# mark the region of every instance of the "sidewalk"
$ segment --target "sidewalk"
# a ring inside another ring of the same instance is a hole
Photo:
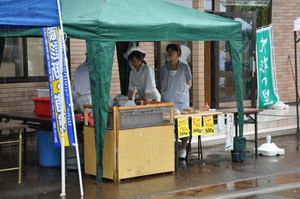
[[[295,174],[300,173],[300,152],[296,150],[296,142],[295,135],[275,137],[273,140],[278,146],[286,149],[286,155],[277,157],[259,157],[258,159],[250,158],[244,163],[231,163],[230,152],[224,152],[224,145],[204,147],[204,164],[192,162],[188,168],[184,162],[181,162],[181,166],[176,174],[171,173],[167,174],[144,177],[122,181],[121,183],[114,183],[110,181],[105,181],[98,185],[95,184],[95,177],[88,176],[84,176],[84,183],[85,199],[94,199],[98,198],[105,199],[134,198],[143,198],[167,196],[170,194],[181,193],[186,190],[189,194],[197,193],[196,189],[206,188],[203,194],[219,194],[221,190],[212,188],[224,184],[231,184],[231,186],[237,182],[259,178],[263,179],[268,179],[280,174]],[[36,163],[36,156],[32,155],[31,159],[24,168],[23,181],[23,185],[18,185],[16,181],[17,172],[10,172],[0,173],[0,179],[1,199],[12,198],[28,198],[32,199],[37,198],[59,198],[60,190],[60,168],[46,168],[38,167]],[[78,180],[76,171],[67,171],[67,198],[73,199],[80,198]],[[249,150],[254,146],[250,144],[246,146]],[[295,180],[300,182],[300,177]],[[36,153],[33,148],[32,154]],[[260,143],[265,142],[260,139]],[[266,180],[266,183],[270,182]]]

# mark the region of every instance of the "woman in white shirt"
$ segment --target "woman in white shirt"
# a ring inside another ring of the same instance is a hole
[[[131,69],[129,79],[129,87],[128,96],[131,100],[134,96],[133,96],[135,89],[137,92],[137,97],[138,99],[142,99],[148,101],[160,101],[161,97],[157,89],[156,88],[155,77],[153,69],[149,66],[147,64],[144,60],[146,54],[138,47],[133,47],[135,48],[131,48],[128,52],[128,60],[131,67]]]
[[[162,88],[161,86],[162,97],[162,101],[173,102],[175,109],[182,111],[186,108],[190,107],[189,100],[190,102],[189,94],[189,90],[192,85],[192,76],[191,71],[188,65],[180,61],[181,53],[181,49],[179,45],[173,44],[169,44],[166,48],[167,53],[169,61],[163,66],[161,73],[161,80]],[[186,156],[187,152],[186,150],[188,138],[181,138],[181,144],[180,149],[178,154],[180,159],[184,159],[188,157]]]

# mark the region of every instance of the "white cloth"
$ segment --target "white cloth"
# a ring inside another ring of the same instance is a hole
[[[180,45],[181,51],[181,56],[179,58],[180,62],[184,63],[188,65],[189,65],[188,63],[188,59],[191,53],[191,52],[190,48],[184,45]]]
[[[299,31],[300,29],[300,19],[299,17],[296,21],[295,19],[294,26],[294,31]]]
[[[74,102],[75,110],[82,112],[84,111],[83,105],[86,104],[92,104],[91,95],[90,83],[89,74],[87,63],[88,62],[84,62],[76,69],[74,77],[74,82],[73,86],[74,90]]]
[[[225,63],[226,59],[225,61],[226,55],[224,51],[225,50],[220,50],[219,53],[219,70],[221,71],[225,71]]]
[[[125,52],[127,53],[124,53],[123,57],[128,60],[128,56],[134,51],[138,51],[144,54],[145,56],[146,54],[140,47],[133,45],[132,47],[128,48],[129,49]]]
[[[138,98],[142,99],[144,94],[144,93],[149,94],[150,94],[150,99],[158,101],[160,101],[160,95],[156,88],[155,78],[154,71],[152,68],[144,64],[143,63],[138,72],[134,67],[131,66],[131,68],[129,80],[129,90],[133,92],[136,88],[138,94]]]

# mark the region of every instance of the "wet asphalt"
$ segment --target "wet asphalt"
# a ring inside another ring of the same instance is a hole
[[[199,162],[194,154],[189,162],[181,161],[179,170],[175,174],[171,173],[136,178],[132,179],[124,180],[120,183],[116,183],[106,180],[99,184],[95,184],[95,177],[86,175],[83,176],[85,197],[83,198],[92,199],[100,198],[105,199],[134,198],[169,199],[170,198],[175,199],[203,198],[264,198],[277,199],[300,198],[300,152],[296,150],[296,135],[292,135],[274,138],[273,141],[280,147],[286,149],[286,155],[282,156],[253,158],[252,152],[253,144],[249,143],[247,147],[249,157],[245,163],[232,163],[230,153],[224,151],[224,146],[221,145],[204,148],[204,162]],[[48,168],[39,166],[37,158],[38,157],[35,143],[35,137],[31,137],[27,155],[27,159],[24,163],[23,176],[23,181],[21,185],[17,184],[17,172],[13,171],[0,173],[0,199],[13,198],[29,199],[41,198],[50,199],[59,198],[60,190],[60,168]],[[67,194],[66,198],[74,199],[81,198],[79,188],[77,170],[68,170],[66,178],[67,180]],[[0,164],[1,168],[9,164],[15,164],[14,154],[10,148],[2,151]],[[260,140],[259,145],[266,141]]]

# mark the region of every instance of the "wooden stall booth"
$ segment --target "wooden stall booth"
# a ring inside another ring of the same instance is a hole
[[[155,103],[155,104],[121,107],[110,107],[109,110],[107,130],[105,140],[103,152],[103,177],[111,180],[118,181],[123,179],[141,176],[175,171],[174,154],[174,128],[173,103]],[[92,106],[85,105],[84,147],[85,174],[96,175],[96,160],[95,145],[94,128],[91,124]]]

